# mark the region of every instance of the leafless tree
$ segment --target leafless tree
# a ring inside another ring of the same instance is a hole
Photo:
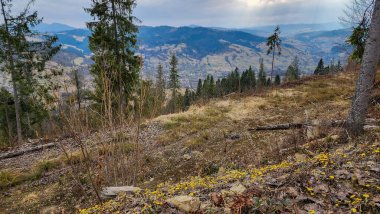
[[[365,26],[369,26],[372,17],[374,5],[375,0],[350,0],[343,12],[344,14],[345,15],[339,18],[342,24],[349,27],[355,27],[361,24],[364,22]]]

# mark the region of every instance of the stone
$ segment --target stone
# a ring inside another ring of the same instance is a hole
[[[212,206],[211,202],[207,201],[203,203],[201,203],[200,208],[201,211],[205,211],[210,209]]]
[[[225,175],[226,171],[227,170],[223,167],[219,167],[217,175],[220,176]]]
[[[320,184],[314,187],[314,192],[317,193],[327,193],[329,192],[329,188],[327,184],[323,183]]]
[[[312,140],[318,138],[320,135],[320,127],[318,126],[307,126],[306,129],[306,135],[307,139]]]
[[[302,154],[296,153],[295,156],[295,160],[298,162],[304,162],[307,158],[308,157],[304,154]]]
[[[286,187],[285,193],[289,196],[293,198],[295,198],[299,195],[297,190],[295,189],[297,188],[292,187],[288,187],[287,189]]]
[[[197,212],[200,208],[201,204],[200,199],[196,197],[186,196],[175,196],[177,197],[170,198],[166,200],[167,203],[172,206],[177,208],[179,210],[186,213]]]
[[[106,199],[110,199],[115,198],[118,194],[123,193],[130,194],[134,194],[141,191],[141,189],[137,187],[129,186],[122,186],[118,187],[106,187],[102,190],[101,194],[102,198]]]
[[[190,160],[191,159],[191,155],[187,154],[186,154],[182,157],[186,160]]]
[[[336,170],[335,173],[336,178],[341,179],[347,179],[351,177],[350,171],[349,173],[348,171],[343,169],[344,170]]]
[[[364,128],[365,131],[373,131],[380,130],[380,126],[374,125],[365,125]]]
[[[239,183],[234,184],[230,189],[230,192],[232,192],[238,195],[239,195],[243,194],[246,190],[246,186],[245,188],[242,184]]]

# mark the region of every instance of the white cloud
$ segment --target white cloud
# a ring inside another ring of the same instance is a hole
[[[246,27],[258,25],[294,23],[311,23],[336,22],[341,14],[346,0],[137,0],[137,7],[134,14],[141,20],[143,25],[169,25],[180,26],[193,24],[207,26],[234,27]],[[92,20],[90,16],[84,12],[83,8],[90,6],[91,0],[37,0],[33,8],[37,9],[46,22],[58,22],[80,27],[84,27],[86,21]],[[20,8],[27,1],[25,0],[15,0],[15,7]]]

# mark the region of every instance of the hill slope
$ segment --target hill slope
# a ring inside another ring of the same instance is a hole
[[[194,106],[187,112],[159,117],[142,125],[139,133],[134,125],[113,130],[106,130],[89,134],[83,141],[88,151],[88,157],[83,159],[77,142],[70,138],[58,141],[60,146],[42,151],[0,161],[0,186],[2,193],[0,204],[3,213],[75,212],[96,203],[96,198],[86,171],[86,164],[90,164],[94,181],[98,187],[126,185],[135,185],[145,190],[138,195],[121,195],[115,200],[81,211],[85,213],[126,212],[131,211],[182,213],[184,208],[169,198],[179,196],[194,197],[189,201],[195,201],[195,212],[206,213],[206,209],[213,213],[234,211],[238,210],[250,213],[254,210],[264,212],[276,211],[305,213],[314,210],[315,213],[329,211],[336,213],[346,213],[354,209],[372,213],[378,210],[378,203],[380,180],[378,171],[380,142],[378,129],[370,131],[361,139],[341,144],[335,135],[342,131],[338,128],[326,129],[322,127],[311,136],[302,130],[291,130],[251,132],[247,129],[260,125],[317,120],[321,121],[345,119],[348,111],[355,80],[355,73],[342,73],[337,75],[312,77],[268,91],[256,92],[242,96],[234,95],[212,101],[204,105]],[[368,116],[378,122],[380,118],[377,104],[371,106],[371,110]],[[201,202],[202,208],[198,207],[198,198]],[[379,97],[378,87],[374,96]],[[66,150],[67,156],[62,153],[62,148]]]
[[[264,58],[265,65],[269,68],[271,64],[271,57],[266,54],[267,48],[265,44],[265,37],[258,36],[237,30],[230,30],[199,27],[178,27],[180,28],[165,26],[155,27],[141,26],[138,37],[139,45],[144,58],[144,66],[143,73],[146,77],[153,78],[158,63],[162,63],[167,66],[171,54],[176,53],[179,59],[180,75],[182,79],[183,86],[190,86],[194,87],[198,78],[203,78],[208,74],[213,74],[218,77],[223,76],[235,68],[245,69],[252,65],[257,71],[259,62],[259,58]],[[313,71],[319,59],[323,57],[327,63],[333,59],[336,61],[340,60],[344,61],[350,51],[345,48],[345,41],[350,32],[344,29],[343,30],[310,32],[283,37],[283,44],[282,55],[276,58],[275,69],[280,73],[284,73],[287,67],[295,56],[299,56],[302,72],[309,73]],[[58,33],[59,40],[63,45],[63,51],[73,54],[73,58],[86,56],[92,54],[88,48],[88,30],[82,29],[66,31]]]

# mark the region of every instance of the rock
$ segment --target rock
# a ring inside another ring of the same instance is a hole
[[[246,189],[242,184],[238,183],[236,184],[234,184],[230,189],[230,191],[238,195],[239,195],[243,194],[246,190]]]
[[[368,168],[369,166],[370,171],[378,173],[380,173],[380,164],[378,164],[372,161],[368,161],[367,164]]]
[[[320,135],[320,127],[318,126],[307,126],[306,129],[306,135],[307,139],[312,140],[318,138]]]
[[[317,193],[327,193],[329,192],[329,188],[327,184],[323,183],[320,184],[314,187],[314,192]]]
[[[40,211],[41,214],[53,214],[64,213],[64,210],[61,208],[56,206],[52,206],[50,207],[44,208],[41,210]]]
[[[226,171],[227,170],[223,167],[219,167],[217,175],[220,176],[225,175]]]
[[[373,131],[380,130],[380,126],[374,125],[365,125],[364,128],[365,131]]]
[[[297,188],[292,187],[288,187],[287,189],[286,187],[285,193],[289,196],[293,198],[295,198],[299,195],[297,190],[295,189]]]
[[[210,209],[212,206],[211,202],[207,201],[202,203],[201,202],[200,209],[201,211],[205,211]]]
[[[190,160],[191,159],[191,155],[187,154],[186,154],[182,157],[186,160]]]
[[[304,162],[307,158],[308,157],[304,154],[302,154],[296,153],[295,156],[295,160],[298,162]]]
[[[331,135],[330,138],[335,141],[338,141],[340,138],[340,136],[338,135]]]
[[[170,198],[166,200],[167,203],[172,206],[178,208],[180,211],[188,213],[192,212],[196,212],[200,209],[201,203],[199,199],[200,198],[188,196],[175,196],[177,197]]]
[[[137,187],[129,186],[123,186],[119,187],[107,187],[102,190],[101,194],[102,198],[107,199],[111,199],[116,197],[119,193],[134,194],[141,191],[141,189]]]
[[[226,138],[232,140],[237,140],[241,138],[242,137],[238,134],[229,134],[231,135],[227,135]]]
[[[196,158],[198,161],[198,159],[202,159],[203,157],[203,156],[202,152],[197,151],[193,151],[192,153],[191,151],[192,156]]]
[[[351,177],[351,174],[346,170],[339,170],[335,171],[335,177],[339,179],[347,179]]]

